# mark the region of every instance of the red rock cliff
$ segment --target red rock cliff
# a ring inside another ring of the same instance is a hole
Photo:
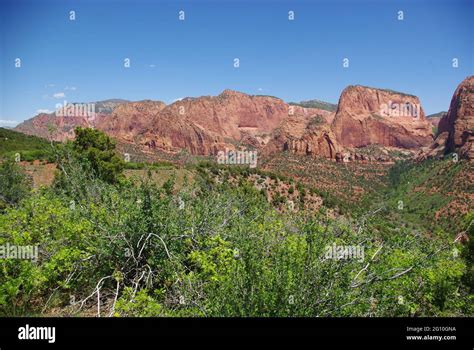
[[[384,90],[360,86],[349,86],[342,92],[333,124],[333,129],[337,139],[342,146],[349,147],[361,147],[376,144],[383,146],[405,148],[417,148],[430,143],[433,139],[431,124],[427,121],[419,99],[415,96]]]
[[[440,120],[438,127],[438,137],[447,132],[447,138],[445,152],[451,152],[459,150],[461,156],[470,159],[474,159],[474,76],[470,76],[461,82],[455,91],[451,101],[448,113]]]

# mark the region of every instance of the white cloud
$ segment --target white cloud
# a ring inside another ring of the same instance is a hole
[[[150,64],[149,66],[150,68],[154,68],[157,66],[154,64]]]
[[[4,120],[0,119],[0,126],[15,126],[19,123],[18,121],[8,120]]]
[[[65,90],[69,90],[74,91],[76,90],[76,87],[74,86],[66,86]]]
[[[264,90],[262,88],[258,88],[258,91],[261,92]]]
[[[45,88],[48,88],[55,87],[55,84],[47,84],[46,83]]]
[[[170,102],[172,103],[177,102],[182,100],[184,97],[180,97],[180,98],[175,99]]]
[[[58,99],[66,97],[64,96],[66,95],[62,92],[58,93],[53,94],[53,97]]]

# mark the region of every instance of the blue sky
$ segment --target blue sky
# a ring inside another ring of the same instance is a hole
[[[259,0],[224,1],[196,0],[187,1],[115,0],[0,0],[0,121],[8,126],[34,116],[38,110],[54,110],[57,103],[72,102],[89,102],[112,98],[161,100],[167,103],[185,96],[216,95],[227,88],[249,93],[274,95],[288,101],[297,101],[315,98],[336,103],[342,90],[352,83],[401,91],[418,95],[427,114],[448,109],[450,100],[457,85],[467,76],[474,74],[474,0],[353,0],[349,1]],[[185,21],[178,21],[179,10],[185,10]],[[70,10],[76,11],[76,21],[69,21]],[[399,10],[404,11],[404,21],[396,20]],[[288,11],[295,11],[295,20],[288,21]],[[452,68],[452,58],[459,59],[459,68]],[[15,68],[15,58],[21,58],[21,68]],[[124,58],[130,58],[130,68],[124,68]],[[234,68],[234,58],[240,58],[240,68]],[[349,68],[343,68],[343,58],[349,58]]]

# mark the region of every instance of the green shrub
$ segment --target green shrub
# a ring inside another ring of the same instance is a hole
[[[9,205],[17,205],[21,200],[27,196],[31,189],[31,181],[18,165],[12,160],[6,160],[0,164],[0,212]]]

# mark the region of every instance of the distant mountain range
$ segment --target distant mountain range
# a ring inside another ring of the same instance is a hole
[[[345,88],[337,105],[318,100],[303,101],[296,103],[286,103],[281,99],[270,96],[255,96],[227,89],[217,96],[205,96],[194,98],[185,98],[168,105],[160,101],[149,100],[133,102],[117,99],[95,102],[95,112],[94,116],[73,115],[40,114],[18,125],[14,130],[58,141],[74,138],[74,128],[78,126],[96,128],[102,130],[123,144],[133,145],[146,155],[161,152],[176,155],[184,150],[194,155],[210,156],[226,149],[251,148],[266,154],[286,151],[293,153],[342,161],[366,161],[358,150],[365,147],[395,148],[414,153],[430,146],[434,138],[433,128],[442,118],[442,112],[426,117],[417,96],[389,90],[356,85]],[[465,100],[472,97],[472,93],[467,94],[457,111],[445,113],[443,119],[450,115],[450,123],[455,123],[457,113],[466,113]],[[472,84],[473,77],[468,77],[460,86]],[[465,125],[463,132],[468,133],[472,130],[470,122]],[[390,160],[381,156],[380,161]]]
[[[427,119],[432,123],[434,127],[438,127],[439,122],[447,113],[446,111],[442,111],[442,112],[435,113],[427,116]]]
[[[334,104],[316,99],[312,99],[314,100],[310,100],[298,102],[292,102],[288,103],[291,105],[295,105],[307,108],[315,108],[325,110],[332,112],[336,111],[337,107],[337,104]]]

